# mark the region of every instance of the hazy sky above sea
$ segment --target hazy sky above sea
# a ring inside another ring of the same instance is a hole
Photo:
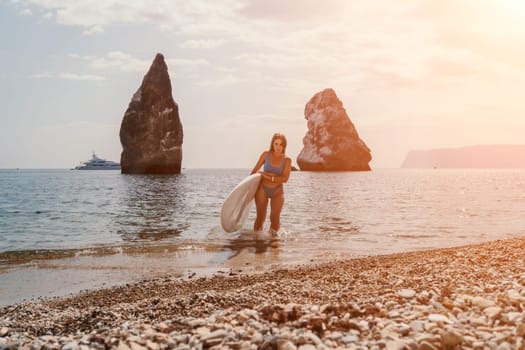
[[[183,167],[192,168],[236,167],[251,168],[262,151],[267,148],[272,134],[278,131],[288,136],[288,154],[295,164],[307,129],[303,106],[316,93],[329,87],[334,89],[362,138],[372,151],[372,168],[400,167],[408,150],[486,144],[523,144],[525,125],[525,0],[402,0],[398,1],[302,0],[157,0],[0,0],[0,168],[70,168],[90,158],[92,150],[104,158],[118,161],[120,157],[119,129],[125,111],[157,52],[164,53],[184,130]]]

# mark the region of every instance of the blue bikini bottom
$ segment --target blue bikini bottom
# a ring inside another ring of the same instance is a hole
[[[282,187],[282,184],[279,185],[275,187],[267,187],[261,184],[261,186],[266,194],[268,198],[272,198],[272,197],[278,189]]]

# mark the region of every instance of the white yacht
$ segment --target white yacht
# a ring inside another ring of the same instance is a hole
[[[74,168],[76,170],[120,170],[121,168],[120,163],[114,162],[115,161],[110,161],[100,158],[93,152],[91,159]]]

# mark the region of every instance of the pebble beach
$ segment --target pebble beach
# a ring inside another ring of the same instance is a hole
[[[167,276],[126,285],[84,292],[66,297],[33,300],[0,308],[0,349],[298,349],[302,350],[321,349],[524,349],[525,320],[525,238],[514,238],[467,246],[359,258],[275,269],[260,273],[244,273],[242,269],[200,278]]]

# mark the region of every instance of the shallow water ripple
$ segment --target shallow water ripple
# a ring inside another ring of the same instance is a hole
[[[293,172],[289,181],[285,186],[286,200],[282,216],[282,251],[320,251],[350,253],[358,255],[383,253],[464,244],[525,234],[525,219],[522,213],[525,201],[525,172],[521,170],[380,170],[368,172],[335,172],[329,173]],[[176,176],[147,176],[123,175],[116,171],[22,170],[0,170],[0,252],[51,249],[76,249],[111,246],[144,245],[170,245],[205,247],[211,243],[229,247],[241,234],[224,234],[219,226],[219,214],[223,199],[240,180],[248,174],[247,169],[189,169]],[[255,215],[253,207],[244,229],[250,229]]]

